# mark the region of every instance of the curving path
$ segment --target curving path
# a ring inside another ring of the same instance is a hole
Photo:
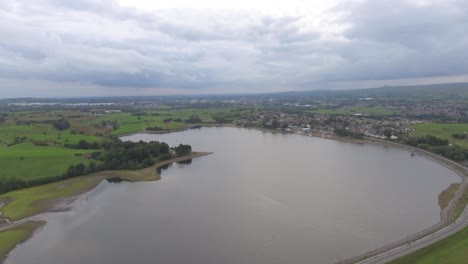
[[[441,229],[429,235],[419,239],[413,242],[400,246],[358,262],[356,263],[363,264],[377,264],[386,263],[408,254],[430,245],[434,243],[450,236],[468,226],[468,207],[466,207],[464,211],[460,217],[452,224]]]

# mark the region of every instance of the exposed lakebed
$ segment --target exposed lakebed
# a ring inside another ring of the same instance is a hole
[[[214,154],[195,159],[192,163],[174,164],[162,172],[162,180],[157,182],[119,183],[104,182],[77,201],[73,210],[48,216],[46,225],[37,235],[11,252],[6,264],[41,263],[111,263],[115,264],[134,263],[334,263],[395,241],[433,225],[440,220],[440,209],[437,202],[437,195],[451,184],[461,180],[454,172],[424,157],[410,155],[408,151],[372,144],[358,144],[290,134],[276,134],[247,129],[221,127],[223,128],[205,128],[167,134],[140,134],[124,137],[123,140],[162,140],[173,146],[180,143],[191,144],[195,151],[213,151]]]

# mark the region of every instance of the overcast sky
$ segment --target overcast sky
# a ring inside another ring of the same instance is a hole
[[[406,0],[379,1],[349,0],[308,1],[298,0],[239,0],[226,2],[218,0],[174,0],[154,1],[132,0],[0,0],[0,97],[61,96],[190,94],[264,92],[323,89],[344,89],[390,85],[460,82],[468,82],[468,0],[454,1]]]

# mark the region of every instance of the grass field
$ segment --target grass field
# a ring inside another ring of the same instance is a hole
[[[312,111],[314,113],[320,114],[335,115],[350,115],[361,114],[373,116],[386,116],[393,115],[397,114],[397,112],[390,110],[378,107],[353,107],[352,108],[348,108],[326,109],[320,109]]]
[[[78,155],[91,152],[90,150],[78,150],[52,146],[36,146],[29,142],[27,142],[8,147],[0,147],[0,177],[10,178],[14,177],[28,180],[61,175],[67,170],[68,166],[82,162],[87,165],[90,161]]]
[[[6,146],[14,141],[14,137],[26,137],[27,140],[39,141],[51,145],[64,145],[65,143],[74,144],[83,139],[89,142],[100,141],[101,139],[96,136],[81,134],[71,134],[71,129],[60,131],[55,130],[51,125],[36,124],[34,125],[4,125],[0,126],[0,146]]]
[[[468,257],[468,227],[465,227],[463,230],[449,237],[434,244],[417,251],[394,261],[390,262],[392,264],[442,264],[440,263],[449,264],[456,264],[467,263]]]
[[[143,131],[148,127],[153,127],[157,126],[168,130],[179,129],[187,126],[187,124],[183,122],[171,122],[165,123],[164,120],[168,118],[185,120],[192,115],[198,116],[202,121],[201,123],[215,123],[214,116],[222,116],[226,118],[227,122],[233,121],[235,116],[240,113],[232,109],[224,108],[222,109],[187,109],[165,110],[151,111],[145,112],[145,115],[133,115],[129,113],[116,113],[98,116],[95,121],[90,122],[95,125],[102,121],[110,121],[114,120],[118,122],[119,128],[113,131],[112,134],[119,135]]]
[[[456,139],[452,137],[452,134],[457,133],[463,133],[468,132],[468,123],[422,123],[420,124],[416,124],[411,127],[415,129],[412,133],[412,135],[417,136],[433,135],[434,136],[446,139],[452,144],[456,144],[465,148],[468,148],[468,139]]]
[[[5,256],[20,243],[28,239],[34,232],[38,228],[44,223],[42,222],[27,222],[18,226],[4,231],[0,231],[0,264]]]

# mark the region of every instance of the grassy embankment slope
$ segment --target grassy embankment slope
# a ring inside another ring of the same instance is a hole
[[[29,238],[38,228],[45,223],[38,221],[36,222],[27,222],[13,228],[6,230],[0,232],[0,264],[7,254],[19,244],[23,242]]]
[[[468,259],[468,227],[465,227],[463,230],[453,235],[434,244],[417,251],[389,263],[394,264],[408,264],[412,263],[417,264],[437,264],[441,263],[448,264],[456,264],[465,263]]]

